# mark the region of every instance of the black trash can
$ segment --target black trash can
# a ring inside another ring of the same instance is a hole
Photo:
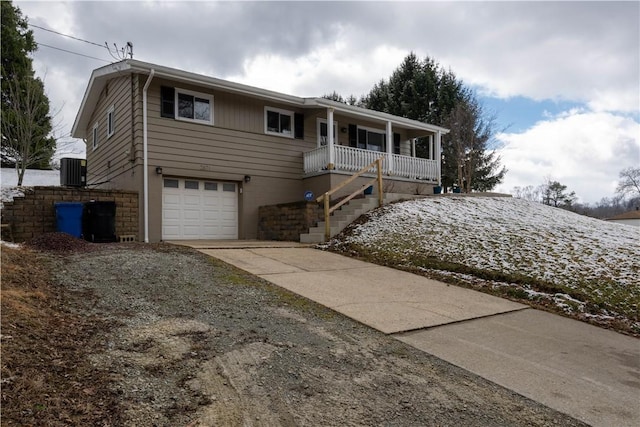
[[[109,201],[92,201],[84,203],[83,218],[83,235],[85,240],[98,243],[114,242],[117,241],[115,230],[115,219],[116,207],[115,202]]]

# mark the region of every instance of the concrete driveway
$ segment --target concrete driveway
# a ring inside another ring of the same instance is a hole
[[[295,244],[269,246],[264,243],[234,243],[233,249],[216,243],[216,249],[201,241],[198,250],[236,266],[284,288],[317,302],[424,351],[461,367],[532,399],[595,426],[640,426],[640,340],[478,292],[446,284],[408,273]]]

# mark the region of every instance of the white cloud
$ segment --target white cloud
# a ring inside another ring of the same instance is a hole
[[[357,53],[351,52],[345,42],[337,42],[331,45],[319,48],[306,55],[290,58],[274,54],[259,55],[246,60],[241,74],[227,77],[233,81],[304,97],[318,97],[335,91],[344,96],[353,95],[359,97],[369,92],[375,83],[392,72],[407,54],[405,50],[385,45],[378,46],[369,51]]]
[[[540,185],[547,176],[568,186],[568,191],[575,191],[582,202],[593,203],[604,197],[613,196],[619,171],[625,167],[640,165],[640,124],[633,120],[622,116],[599,112],[576,112],[559,114],[556,118],[540,122],[525,132],[518,134],[502,134],[497,137],[504,145],[498,152],[504,164],[509,171],[503,184],[499,186],[498,191],[509,192],[516,186]]]

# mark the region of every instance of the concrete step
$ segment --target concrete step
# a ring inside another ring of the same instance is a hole
[[[324,237],[324,233],[309,233],[305,234],[301,234],[300,237],[300,243],[322,243],[325,241]]]
[[[363,198],[353,199],[332,214],[330,220],[330,235],[333,237],[339,233],[355,220],[365,213],[377,208],[379,203],[377,195],[367,195]],[[324,242],[324,221],[320,221],[316,227],[310,228],[309,233],[301,234],[300,239],[300,243],[320,243]],[[389,203],[397,200],[415,198],[411,195],[395,193],[387,193],[384,198],[384,203]]]

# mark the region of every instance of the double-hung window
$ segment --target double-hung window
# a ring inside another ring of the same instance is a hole
[[[322,119],[318,118],[317,121],[318,146],[323,146],[328,144],[328,122],[326,119]],[[338,127],[338,122],[334,120],[333,125],[333,134],[334,144],[338,144],[338,135],[337,131]]]
[[[165,117],[194,122],[208,124],[214,124],[214,116],[213,111],[214,99],[212,95],[177,88],[167,87],[161,87],[161,115]]]
[[[294,128],[294,113],[290,111],[269,107],[265,107],[265,133],[275,135],[293,138],[294,134],[293,132]]]

